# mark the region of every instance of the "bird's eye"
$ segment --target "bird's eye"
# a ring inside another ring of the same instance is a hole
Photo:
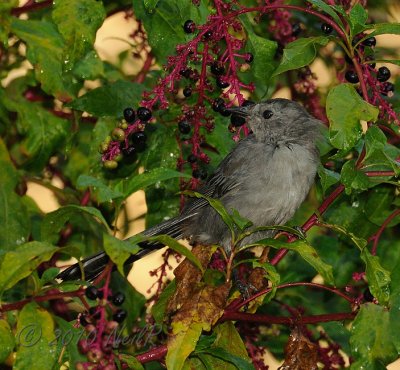
[[[270,118],[273,116],[273,112],[270,110],[265,110],[262,114],[265,119],[269,119]]]

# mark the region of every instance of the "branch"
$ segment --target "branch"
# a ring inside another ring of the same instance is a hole
[[[371,250],[371,254],[374,255],[376,254],[377,247],[382,233],[391,221],[400,214],[400,209],[396,209],[398,210],[393,211],[385,220],[376,233],[369,238],[369,241],[374,240],[374,242]]]
[[[32,3],[28,2],[28,4],[20,7],[13,8],[11,11],[11,15],[15,16],[19,16],[24,13],[30,12],[38,10],[43,9],[52,5],[53,4],[53,0],[44,0],[44,1],[37,3]]]
[[[354,319],[357,313],[355,312],[335,313],[307,316],[295,318],[282,316],[278,317],[266,314],[258,314],[232,311],[228,311],[220,318],[219,322],[230,321],[241,321],[261,323],[268,324],[280,324],[284,325],[303,324],[315,324],[323,322],[337,321],[350,320]]]
[[[165,356],[167,352],[167,348],[166,344],[161,346],[157,347],[150,350],[142,354],[136,356],[136,358],[141,364],[153,361],[157,361],[162,360]]]

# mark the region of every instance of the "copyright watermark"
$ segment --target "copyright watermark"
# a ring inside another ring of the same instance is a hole
[[[162,330],[161,325],[155,324],[153,325],[147,325],[141,328],[136,328],[133,334],[129,335],[124,334],[124,327],[118,327],[108,333],[102,332],[102,338],[115,348],[121,346],[136,345],[138,348],[144,346],[150,342],[152,338],[158,335]],[[57,346],[59,345],[66,346],[72,343],[77,345],[80,340],[85,339],[87,343],[91,344],[97,340],[100,333],[96,330],[88,332],[84,328],[63,330],[57,327],[54,331],[54,338],[49,341],[49,346]],[[26,347],[32,347],[39,343],[43,337],[43,328],[37,323],[32,323],[25,326],[18,331],[16,335],[16,342],[19,346]]]

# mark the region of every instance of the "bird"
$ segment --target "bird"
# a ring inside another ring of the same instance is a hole
[[[255,103],[246,104],[238,107],[227,108],[231,114],[245,118],[251,134],[242,138],[197,191],[207,197],[218,199],[228,212],[235,210],[243,217],[251,221],[254,227],[270,225],[283,225],[289,221],[305,199],[314,182],[319,162],[318,140],[321,136],[323,123],[314,117],[300,104],[292,100],[281,98],[275,98]],[[233,250],[231,232],[221,217],[205,198],[188,197],[180,215],[167,220],[146,230],[141,234],[148,236],[166,234],[176,239],[187,239],[191,244],[212,245],[222,246],[228,254]],[[57,277],[64,281],[81,279],[83,270],[86,281],[91,281],[101,274],[110,259],[104,252],[100,252],[62,271]],[[131,263],[164,246],[159,243],[143,243],[138,244],[144,248],[129,257],[127,262]],[[242,240],[241,244],[248,244],[275,235],[276,229],[254,232]]]

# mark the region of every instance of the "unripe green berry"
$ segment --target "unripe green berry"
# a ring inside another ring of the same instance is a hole
[[[105,153],[108,149],[108,146],[109,144],[105,142],[102,142],[99,146],[99,153],[101,154]]]
[[[104,140],[104,144],[105,143],[109,144],[112,140],[111,136],[108,135]]]
[[[112,136],[113,140],[120,141],[122,141],[121,142],[125,140],[125,131],[120,128],[115,128],[112,132]]]
[[[118,163],[114,160],[106,160],[105,162],[104,160],[103,166],[107,169],[114,169],[118,167]]]
[[[123,159],[123,155],[121,153],[117,155],[113,158],[114,161],[119,162]]]

